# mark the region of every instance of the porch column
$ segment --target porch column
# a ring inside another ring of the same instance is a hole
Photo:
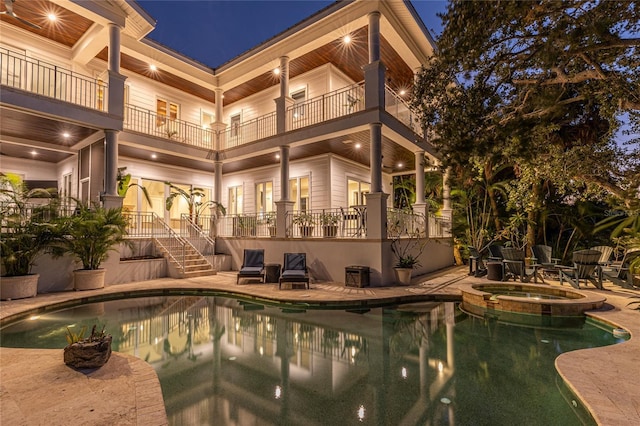
[[[213,150],[217,152],[223,148],[224,136],[224,130],[226,129],[226,125],[223,121],[223,90],[219,88],[214,90],[215,94],[215,121],[212,127],[214,134],[214,143]]]
[[[452,218],[452,210],[450,196],[450,187],[449,183],[451,170],[450,167],[447,167],[443,175],[443,188],[442,192],[443,196],[443,200],[442,217],[447,220],[450,225]],[[450,226],[446,232],[445,231],[445,236],[451,236],[451,230]]]
[[[382,123],[372,123],[369,125],[370,129],[370,169],[371,191],[372,193],[382,192]]]
[[[286,110],[288,106],[292,105],[294,101],[289,95],[289,56],[282,56],[280,59],[279,73],[280,77],[280,96],[275,99],[276,105],[276,112],[277,116],[276,120],[277,132],[278,134],[285,133],[287,130]]]
[[[126,77],[120,74],[120,37],[121,27],[111,22],[108,26],[109,33],[108,64],[109,85],[108,90],[108,113],[115,116],[124,117],[124,84]],[[117,188],[118,146],[118,137],[120,129],[105,129],[104,158],[104,189],[101,198],[104,207],[109,208],[117,208],[122,207],[122,197],[118,197]]]
[[[222,174],[223,162],[219,158],[216,152],[216,158],[214,161],[214,186],[213,201],[221,203],[222,199]]]
[[[384,65],[380,59],[380,12],[376,11],[369,14],[368,36],[369,48],[369,63],[363,67],[365,79],[365,109],[373,108],[384,107],[385,85],[385,74],[386,70]]]
[[[416,184],[415,186],[416,200],[412,207],[414,213],[424,217],[424,229],[423,231],[426,238],[428,238],[429,234],[428,220],[429,214],[428,205],[425,200],[425,173],[424,169],[425,163],[425,151],[421,150],[414,153],[415,157],[415,178]]]
[[[276,201],[276,211],[277,215],[276,222],[276,237],[281,238],[286,238],[287,225],[286,220],[287,214],[293,210],[294,202],[289,200],[289,194],[290,190],[289,185],[289,156],[290,146],[284,145],[280,147],[280,188],[281,192],[280,197],[280,201]]]

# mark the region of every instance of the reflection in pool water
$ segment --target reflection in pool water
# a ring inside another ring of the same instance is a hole
[[[40,316],[36,321],[25,320],[2,329],[2,346],[63,348],[65,327],[104,323],[114,338],[113,350],[141,357],[155,368],[161,383],[170,425],[239,424],[337,425],[360,424],[394,425],[398,424],[497,425],[501,424],[556,425],[561,418],[563,425],[594,423],[556,375],[553,360],[564,351],[617,343],[611,332],[587,322],[573,329],[552,329],[520,327],[467,316],[452,303],[430,303],[357,312],[283,309],[273,306],[263,306],[224,297],[187,296],[142,298],[99,303]]]

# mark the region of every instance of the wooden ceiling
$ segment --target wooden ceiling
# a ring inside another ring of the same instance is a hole
[[[26,24],[15,18],[5,14],[0,15],[0,20],[19,27],[33,33],[70,47],[74,46],[77,42],[93,24],[92,21],[59,6],[46,0],[18,0],[13,3],[13,11],[15,15],[25,20],[41,27],[40,29],[35,28]],[[53,13],[57,17],[56,21],[52,22],[47,17],[49,13]],[[1,12],[7,11],[4,0],[0,5]]]

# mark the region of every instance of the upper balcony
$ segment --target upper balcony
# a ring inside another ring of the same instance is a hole
[[[60,66],[24,56],[16,52],[0,47],[0,84],[2,85],[65,102],[103,112],[107,111],[107,83],[101,80],[80,74]]]
[[[275,136],[277,135],[277,117],[275,111],[240,123],[217,132],[207,127],[179,119],[170,119],[155,112],[131,105],[126,105],[125,114],[124,129],[152,136],[159,137],[180,143],[209,150],[215,149],[215,137],[219,137],[220,149],[225,150]],[[288,131],[295,130],[327,122],[342,117],[357,113],[364,110],[364,82],[360,82],[290,106],[286,110],[286,127]],[[386,87],[385,111],[418,134],[423,135],[415,120],[415,115],[401,95]]]

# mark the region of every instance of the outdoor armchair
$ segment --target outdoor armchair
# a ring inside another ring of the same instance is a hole
[[[259,278],[261,282],[264,282],[264,249],[245,249],[244,252],[243,263],[237,275],[237,285],[241,278]]]
[[[598,262],[601,256],[601,252],[596,250],[581,250],[573,252],[572,256],[573,266],[563,266],[559,267],[559,276],[561,285],[566,281],[576,289],[580,289],[580,281],[584,280],[586,285],[588,281],[592,282],[596,288],[602,289],[602,283],[600,277],[599,263]]]
[[[306,264],[306,253],[284,253],[284,260],[283,269],[279,281],[279,290],[283,282],[294,283],[305,283],[308,290],[309,288],[309,276]]]

